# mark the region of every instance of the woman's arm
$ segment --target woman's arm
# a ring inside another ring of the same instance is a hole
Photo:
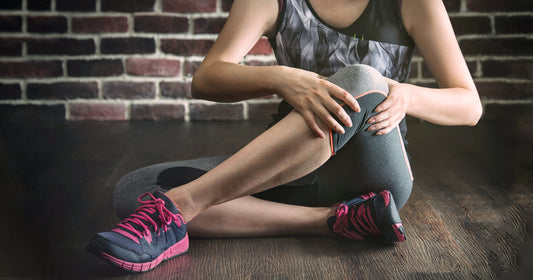
[[[407,84],[402,84],[390,81],[390,96],[376,109],[381,113],[370,120],[376,122],[370,129],[375,130],[380,129],[379,134],[386,134],[395,127],[405,115],[405,113],[436,124],[445,125],[476,125],[482,115],[482,107],[479,96],[458,44],[445,8],[441,0],[403,0],[402,9],[402,15],[407,31],[411,36],[438,84],[439,89],[433,89]]]
[[[275,93],[274,77],[276,71],[275,67],[260,67],[246,66],[238,64],[260,38],[267,33],[272,33],[275,27],[278,10],[276,0],[266,0],[256,1],[236,0],[233,5],[227,20],[215,43],[195,73],[192,84],[192,95],[196,98],[225,102],[239,101]]]
[[[264,34],[272,36],[275,31],[279,7],[276,0],[235,0],[226,24],[211,49],[193,77],[192,92],[194,97],[213,101],[230,102],[244,100],[273,94],[277,94],[291,104],[304,118],[308,125],[317,136],[326,137],[318,125],[317,118],[336,131],[343,132],[343,128],[332,116],[330,112],[337,116],[345,125],[351,126],[351,120],[343,109],[331,96],[334,96],[346,102],[355,110],[359,110],[356,100],[346,91],[324,79],[315,73],[293,68],[281,66],[245,66],[238,63]]]

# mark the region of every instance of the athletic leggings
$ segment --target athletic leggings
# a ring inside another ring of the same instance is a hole
[[[325,164],[315,171],[297,180],[254,195],[259,198],[284,203],[308,206],[330,206],[335,203],[350,199],[361,193],[389,189],[393,195],[398,208],[402,207],[410,196],[413,178],[403,141],[398,126],[386,135],[377,135],[373,132],[367,131],[369,118],[375,115],[374,110],[386,97],[389,89],[386,80],[372,67],[363,65],[345,67],[327,79],[346,90],[356,98],[361,108],[361,112],[355,112],[346,105],[342,105],[352,120],[352,127],[344,127],[345,135],[329,131],[332,156]],[[230,156],[218,156],[191,160],[160,163],[136,170],[126,175],[119,180],[114,190],[114,205],[118,216],[123,219],[135,211],[138,206],[137,199],[142,193],[160,191],[165,192],[172,188],[185,184],[201,176],[228,158]]]

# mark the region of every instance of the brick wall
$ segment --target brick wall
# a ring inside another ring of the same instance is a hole
[[[225,21],[232,1],[225,0],[1,0],[0,5],[0,109],[4,114],[21,116],[30,114],[47,115],[69,120],[181,120],[185,121],[263,119],[273,111],[279,99],[270,97],[229,104],[222,104],[190,99],[190,84],[193,73],[212,44]],[[529,0],[444,0],[469,67],[475,79],[485,107],[485,118],[494,118],[517,110],[529,110],[533,103],[532,79],[533,75],[533,6]],[[241,62],[248,65],[270,65],[275,63],[267,40],[261,40]],[[421,58],[417,56],[413,61],[411,79],[413,83],[431,86],[435,83]]]

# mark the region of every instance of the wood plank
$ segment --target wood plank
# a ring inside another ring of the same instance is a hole
[[[41,127],[35,124],[14,128],[0,137],[0,155],[3,159],[0,177],[7,195],[2,197],[2,212],[11,228],[35,227],[32,231],[39,232],[40,239],[23,233],[10,237],[14,242],[3,247],[1,258],[3,265],[0,277],[53,278],[164,279],[168,278],[195,279],[513,279],[520,266],[527,268],[527,259],[519,259],[532,248],[526,225],[531,222],[533,169],[530,130],[517,131],[512,125],[502,134],[501,124],[483,123],[477,128],[440,128],[423,123],[410,123],[410,148],[415,178],[415,187],[411,198],[401,213],[408,236],[407,242],[391,246],[318,237],[295,237],[227,239],[193,239],[188,254],[170,260],[151,272],[135,275],[123,273],[86,252],[85,244],[95,232],[107,230],[118,222],[112,208],[112,190],[115,182],[126,173],[153,163],[232,153],[262,131],[264,125],[247,122],[209,123],[99,123],[87,122]],[[16,244],[23,244],[23,253],[15,254]],[[34,208],[25,207],[29,202]]]
[[[505,183],[511,182],[497,159],[501,157],[506,148],[500,138],[495,140],[486,127],[471,129],[459,128],[433,129],[434,134],[430,140],[437,149],[429,147],[424,148],[424,154],[430,154],[431,157],[413,154],[416,169],[422,173],[431,173],[432,177],[418,176],[418,182],[431,204],[441,216],[450,231],[472,263],[481,279],[503,279],[517,272],[518,250],[525,240],[526,211],[523,206],[529,198],[531,202],[531,193],[513,194],[523,201],[522,205],[513,202],[509,195],[514,193]],[[474,145],[465,145],[460,137],[453,137],[449,135],[465,135],[465,140],[469,137]]]

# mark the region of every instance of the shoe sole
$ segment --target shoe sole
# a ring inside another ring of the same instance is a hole
[[[189,245],[189,239],[187,233],[184,238],[180,241],[166,250],[155,259],[151,262],[139,263],[134,263],[122,260],[111,255],[103,251],[104,246],[97,241],[93,240],[87,245],[87,250],[115,266],[127,271],[132,272],[145,272],[153,269],[158,266],[161,262],[181,255],[187,252]]]

